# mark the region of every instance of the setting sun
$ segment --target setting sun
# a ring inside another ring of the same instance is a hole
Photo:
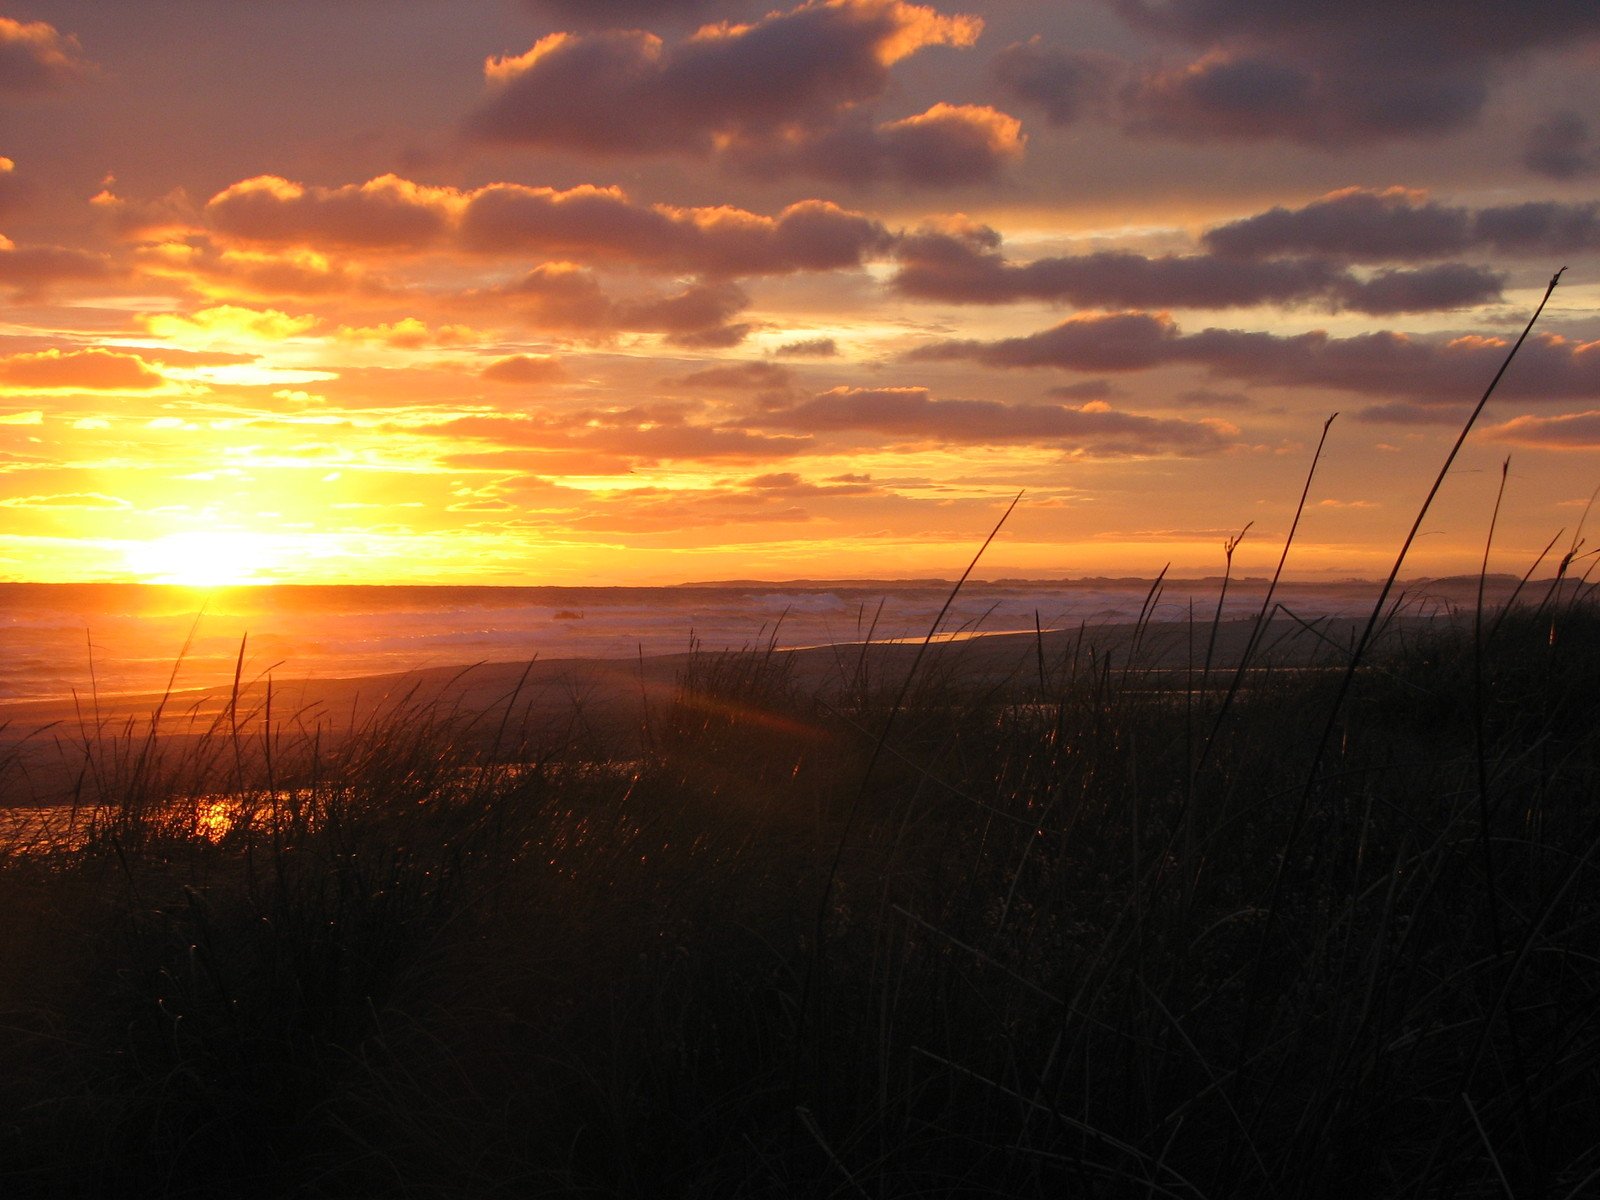
[[[243,531],[224,532],[192,531],[171,534],[149,541],[130,545],[125,552],[128,571],[142,582],[205,588],[239,585],[264,582],[279,557],[270,536]]]

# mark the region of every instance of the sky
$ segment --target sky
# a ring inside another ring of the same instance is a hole
[[[0,579],[643,585],[726,579],[955,577],[1018,493],[1023,498],[983,561],[981,577],[1208,575],[1269,572],[1278,560],[1324,425],[1335,413],[1288,562],[1289,576],[1383,576],[1446,452],[1559,267],[1565,278],[1474,431],[1407,561],[1411,574],[1515,571],[1583,550],[1600,461],[1600,7],[1591,0],[940,0],[814,0],[775,7],[741,0],[44,0],[0,3]]]

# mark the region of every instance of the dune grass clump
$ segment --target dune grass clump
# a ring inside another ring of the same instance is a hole
[[[0,1173],[10,1195],[277,1196],[564,1194],[1270,1196],[1584,1195],[1600,1166],[1591,1131],[1600,1048],[1597,751],[1600,612],[1585,593],[1492,622],[1435,620],[1385,644],[1356,676],[1296,826],[1316,737],[1343,665],[1333,645],[1251,671],[1242,689],[1141,661],[1137,645],[1101,652],[1092,636],[1020,648],[1014,671],[963,670],[959,646],[938,655],[940,704],[907,691],[865,704],[846,678],[799,688],[791,660],[769,648],[691,659],[642,756],[600,760],[519,729],[484,743],[482,715],[403,709],[348,736],[219,737],[142,780],[136,808],[99,795],[80,845],[9,856],[0,868],[8,919],[0,946]],[[229,787],[228,821],[208,817],[220,782]]]

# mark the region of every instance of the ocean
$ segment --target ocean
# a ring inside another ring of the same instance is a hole
[[[278,586],[212,590],[126,584],[0,584],[0,701],[103,697],[227,685],[239,668],[246,683],[270,676],[279,683],[358,677],[426,667],[572,658],[633,658],[701,648],[715,651],[774,642],[784,647],[923,637],[951,591],[947,581],[746,583],[665,587]],[[1074,627],[1136,620],[1151,592],[1148,580],[969,581],[940,626],[950,636]],[[1370,581],[1281,584],[1277,599],[1304,619],[1367,612],[1377,590]],[[1220,579],[1164,582],[1153,608],[1156,620],[1209,622],[1216,610]],[[1474,579],[1413,587],[1413,602],[1433,606],[1472,603]],[[1262,602],[1264,580],[1230,584],[1225,617],[1252,616]]]

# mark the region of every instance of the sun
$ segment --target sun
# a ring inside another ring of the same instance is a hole
[[[142,582],[209,588],[265,582],[278,557],[271,539],[264,535],[243,531],[192,531],[171,534],[148,541],[130,544],[125,551],[127,569]]]

